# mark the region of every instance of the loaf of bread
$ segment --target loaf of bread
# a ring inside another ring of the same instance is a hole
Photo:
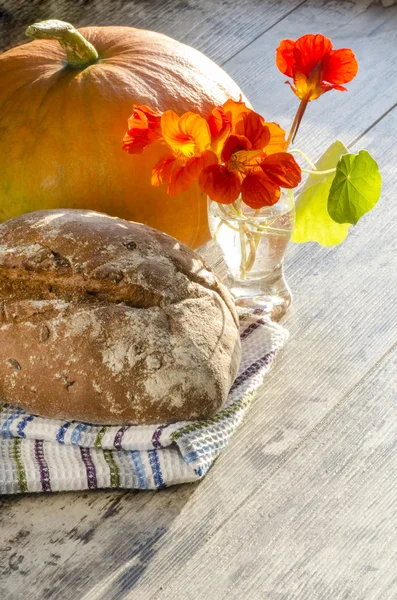
[[[238,369],[241,353],[237,317],[233,302],[227,290],[194,252],[173,238],[146,226],[86,210],[50,210],[30,213],[3,223],[0,227],[0,399],[40,416],[100,424],[148,424],[210,417],[223,405]]]

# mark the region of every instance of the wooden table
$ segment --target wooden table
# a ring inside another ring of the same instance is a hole
[[[76,600],[165,599],[384,600],[397,599],[397,344],[397,245],[396,241],[397,187],[397,6],[386,9],[370,0],[270,0],[183,0],[65,2],[45,0],[39,3],[2,1],[0,11],[0,39],[3,49],[23,40],[23,28],[31,22],[55,16],[80,26],[90,24],[125,24],[162,31],[203,51],[218,62],[235,78],[260,113],[288,128],[297,103],[274,64],[274,51],[280,39],[320,31],[332,38],[336,47],[351,46],[359,58],[360,72],[347,93],[332,92],[309,106],[298,145],[313,157],[338,137],[352,149],[368,148],[380,164],[384,181],[382,200],[376,209],[363,219],[341,247],[325,249],[312,244],[290,247],[286,272],[296,298],[285,322],[292,336],[244,424],[203,481],[155,493],[114,491],[4,497],[0,501],[0,599],[5,600]]]

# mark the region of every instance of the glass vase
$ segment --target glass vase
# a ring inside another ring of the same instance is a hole
[[[281,197],[276,204],[255,210],[244,204],[240,197],[231,205],[223,205],[215,202],[208,198],[208,215],[210,231],[213,239],[222,251],[228,270],[228,284],[238,306],[249,308],[259,308],[270,314],[273,319],[279,319],[285,314],[292,300],[291,292],[284,276],[283,263],[285,252],[293,231],[295,214],[293,194],[291,190],[282,190]]]

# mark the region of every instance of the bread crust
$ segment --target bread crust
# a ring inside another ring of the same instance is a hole
[[[41,416],[100,424],[148,424],[210,417],[223,405],[237,372],[241,356],[237,317],[233,302],[227,290],[204,264],[199,256],[173,238],[146,226],[86,210],[50,210],[30,213],[3,223],[0,227],[0,398]]]

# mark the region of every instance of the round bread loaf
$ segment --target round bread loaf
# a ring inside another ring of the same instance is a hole
[[[237,372],[241,356],[237,317],[232,299],[226,289],[193,251],[173,238],[146,226],[86,210],[50,210],[30,213],[3,223],[0,231],[0,398],[37,415],[98,424],[149,424],[210,417],[223,405]]]

